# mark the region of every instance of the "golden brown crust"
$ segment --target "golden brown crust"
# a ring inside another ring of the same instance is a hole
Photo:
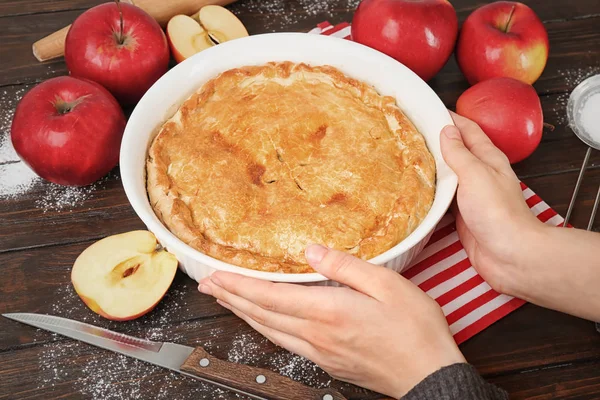
[[[370,86],[349,77],[332,67],[281,62],[229,70],[208,82],[185,102],[173,118],[166,122],[151,145],[147,162],[147,187],[152,207],[166,226],[185,243],[210,256],[242,267],[273,272],[298,273],[313,272],[304,259],[304,248],[311,243],[319,243],[369,259],[393,247],[413,231],[429,211],[435,193],[435,164],[422,136],[396,105],[394,98],[381,96]]]

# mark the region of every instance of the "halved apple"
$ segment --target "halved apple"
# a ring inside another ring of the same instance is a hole
[[[248,36],[248,32],[242,23],[235,15],[225,8],[217,5],[208,5],[203,7],[194,16],[178,15],[171,18],[167,25],[167,35],[173,56],[177,62],[180,62],[196,53],[213,46],[227,41],[243,37]]]
[[[110,236],[96,242],[84,250],[77,258],[72,268],[71,279],[76,292],[92,311],[110,320],[124,321],[137,318],[151,311],[165,295],[176,274],[178,262],[174,255],[157,246],[157,239],[151,232],[139,230]]]

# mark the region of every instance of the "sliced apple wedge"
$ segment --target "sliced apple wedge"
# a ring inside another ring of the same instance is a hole
[[[198,13],[198,20],[200,24],[208,33],[211,39],[218,44],[235,39],[248,36],[248,33],[245,27],[237,17],[226,8],[216,5],[208,5],[201,8]]]
[[[167,25],[167,34],[173,55],[176,61],[180,62],[196,53],[218,44],[231,40],[243,37],[248,36],[248,32],[242,23],[235,15],[225,8],[217,5],[208,5],[200,9],[197,13],[190,17],[185,15],[177,15],[171,18]]]
[[[195,54],[200,51],[213,45],[207,33],[200,25],[197,20],[185,15],[177,15],[169,20],[167,27],[167,34],[173,56],[178,63]]]
[[[158,249],[156,237],[149,231],[134,231],[107,237],[93,244],[84,250],[75,261],[71,274],[71,280],[76,292],[92,311],[110,320],[124,321],[137,318],[151,311],[165,295],[176,274],[178,262],[174,255],[162,249]]]

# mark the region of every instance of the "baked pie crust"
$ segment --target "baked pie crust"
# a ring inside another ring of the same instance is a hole
[[[364,259],[369,259],[389,249],[407,237],[420,223],[429,211],[435,193],[435,163],[422,136],[397,106],[393,98],[379,95],[372,87],[349,77],[333,67],[280,62],[228,70],[208,82],[184,102],[176,114],[163,125],[150,147],[147,162],[147,189],[152,207],[169,230],[190,246],[212,257],[242,267],[270,272],[299,273],[314,272],[305,260],[304,251],[310,243],[318,243],[347,252]]]

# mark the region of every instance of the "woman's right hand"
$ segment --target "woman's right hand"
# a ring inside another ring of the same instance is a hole
[[[536,240],[544,226],[532,213],[524,200],[519,182],[507,158],[491,141],[476,123],[451,112],[455,125],[445,127],[441,135],[441,148],[445,160],[458,176],[459,183],[456,202],[453,208],[458,234],[472,264],[487,282],[497,291],[515,295],[520,280],[526,279],[523,275],[522,256],[529,251],[531,241]]]
[[[552,227],[542,223],[531,212],[523,197],[519,182],[506,157],[474,122],[452,113],[456,126],[445,127],[441,135],[441,145],[444,158],[457,175],[459,182],[456,204],[453,209],[458,234],[472,264],[480,274],[496,291],[524,299],[535,304],[595,321],[600,321],[600,243],[600,234],[576,229]]]

